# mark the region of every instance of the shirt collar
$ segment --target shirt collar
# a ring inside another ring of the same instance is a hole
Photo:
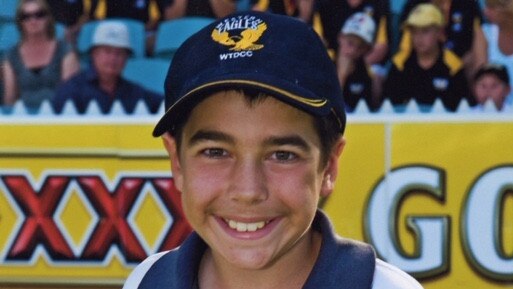
[[[320,252],[316,263],[303,289],[326,288],[333,288],[331,287],[319,287],[319,284],[323,284],[326,279],[334,279],[332,278],[326,278],[327,267],[332,266],[332,263],[318,262],[322,260],[330,259],[330,257],[336,249],[337,245],[337,238],[335,234],[331,223],[325,213],[318,209],[312,225],[313,229],[320,232],[322,237],[322,242]],[[180,247],[178,260],[179,264],[183,264],[183,268],[191,268],[191,270],[184,270],[179,279],[180,288],[191,288],[198,289],[197,276],[200,263],[207,246],[197,233],[193,232],[184,242]]]

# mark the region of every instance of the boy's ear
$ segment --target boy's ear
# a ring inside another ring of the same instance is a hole
[[[338,162],[344,148],[345,144],[345,139],[342,137],[340,137],[329,156],[328,161],[326,168],[324,172],[324,176],[323,183],[321,189],[321,197],[326,197],[330,195],[333,191],[335,183],[338,173]]]
[[[166,150],[169,156],[171,164],[171,169],[176,188],[180,191],[182,191],[183,185],[183,177],[180,160],[175,138],[168,133],[170,132],[166,132],[166,133],[162,135],[163,143]]]

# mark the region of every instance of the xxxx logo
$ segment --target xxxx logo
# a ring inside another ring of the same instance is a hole
[[[141,175],[122,175],[112,183],[106,181],[102,174],[46,174],[38,185],[25,173],[16,174],[0,173],[0,190],[18,215],[18,224],[13,231],[5,248],[0,248],[0,261],[29,261],[42,249],[50,261],[101,262],[112,256],[112,251],[116,252],[122,259],[129,263],[140,262],[150,254],[178,246],[191,230],[184,217],[180,204],[180,193],[176,190],[172,178],[163,176]],[[151,245],[144,233],[148,231],[145,225],[140,223],[140,219],[151,219],[153,215],[144,212],[147,204],[153,204],[153,208],[160,212],[161,228]],[[77,229],[82,232],[78,241],[69,232]],[[74,199],[77,208],[83,208],[84,214],[78,215],[72,204]],[[86,226],[80,215],[88,215],[88,221]]]

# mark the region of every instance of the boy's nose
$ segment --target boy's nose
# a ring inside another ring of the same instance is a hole
[[[267,199],[268,195],[264,171],[263,170],[263,164],[257,161],[245,160],[247,161],[240,161],[234,170],[229,191],[230,196],[230,200],[250,204],[255,204],[263,201]]]

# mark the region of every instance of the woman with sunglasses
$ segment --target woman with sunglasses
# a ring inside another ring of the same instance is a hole
[[[4,105],[9,106],[15,105],[16,101],[21,100],[29,111],[36,111],[44,100],[49,100],[53,98],[56,86],[62,81],[67,79],[79,70],[79,61],[77,56],[65,41],[57,39],[55,35],[55,22],[45,0],[21,0],[16,11],[16,23],[21,36],[20,41],[5,54],[2,65],[2,70],[4,85]]]

